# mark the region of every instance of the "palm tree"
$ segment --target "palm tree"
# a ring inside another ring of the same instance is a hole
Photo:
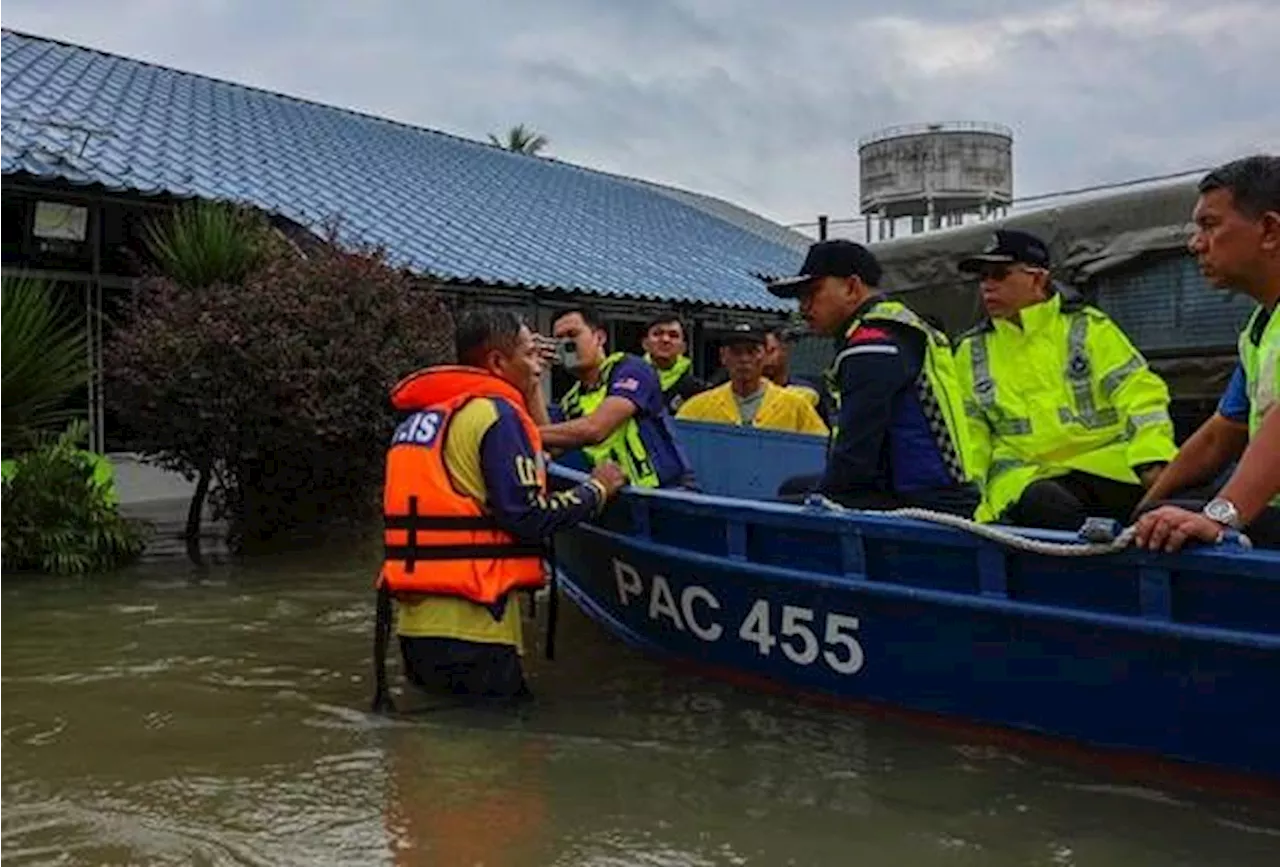
[[[497,146],[508,150],[532,155],[540,152],[550,143],[547,137],[522,124],[518,124],[507,131],[505,139],[501,139],[493,134],[489,135],[490,142]]]
[[[6,453],[16,452],[33,445],[42,434],[61,427],[81,413],[67,407],[67,401],[74,392],[87,384],[89,377],[88,336],[83,324],[66,317],[58,301],[55,286],[39,279],[23,276],[5,276],[3,280],[2,329],[3,369],[3,448]]]

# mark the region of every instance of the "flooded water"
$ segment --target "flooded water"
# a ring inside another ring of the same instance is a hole
[[[392,720],[368,714],[373,550],[335,546],[199,568],[162,556],[122,574],[88,580],[6,578],[3,590],[3,857],[13,865],[592,865],[1247,865],[1280,864],[1280,804],[1212,795],[1115,777],[924,730],[685,676],[632,653],[566,605],[554,663],[529,653],[530,679],[539,700],[519,713],[442,707]]]

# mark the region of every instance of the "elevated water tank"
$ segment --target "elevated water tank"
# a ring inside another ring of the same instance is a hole
[[[963,223],[965,215],[992,216],[1003,214],[1012,200],[1012,130],[1001,125],[977,122],[946,122],[893,127],[871,134],[859,142],[861,212],[868,216],[867,233],[870,240],[872,217],[879,219],[881,237],[893,235],[894,221],[910,217],[913,231]]]

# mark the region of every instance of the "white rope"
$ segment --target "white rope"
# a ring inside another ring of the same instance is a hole
[[[929,522],[951,527],[972,533],[1021,551],[1051,556],[1075,557],[1094,556],[1115,553],[1129,546],[1132,542],[1136,533],[1136,525],[1127,526],[1111,541],[1101,542],[1059,543],[1033,539],[1011,531],[990,525],[983,524],[952,514],[919,508],[902,508],[873,514],[889,515]],[[821,495],[811,495],[808,502],[833,511],[854,512],[859,510],[849,509]]]

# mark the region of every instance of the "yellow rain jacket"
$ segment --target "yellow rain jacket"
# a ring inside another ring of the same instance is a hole
[[[830,434],[828,428],[809,401],[801,395],[763,379],[765,392],[751,427],[823,436]],[[740,412],[732,390],[732,383],[727,383],[691,397],[679,408],[677,419],[737,425],[742,425]]]
[[[984,521],[998,520],[1032,482],[1077,471],[1132,484],[1140,484],[1134,468],[1145,464],[1170,461],[1176,454],[1168,388],[1109,317],[1101,311],[1056,292],[1049,300],[1021,310],[1021,326],[1001,318],[987,323],[962,338],[956,350],[956,368],[966,400],[965,411],[977,476],[983,484],[983,498],[975,517]]]

